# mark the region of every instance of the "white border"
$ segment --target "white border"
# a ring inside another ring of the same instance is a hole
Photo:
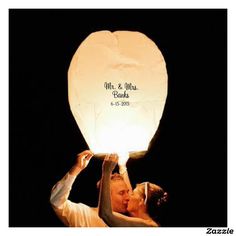
[[[125,235],[135,233],[142,235],[193,235],[206,235],[206,228],[183,228],[133,229],[116,229],[118,228],[100,229],[96,228],[90,229],[79,229],[45,228],[8,228],[8,138],[8,9],[11,8],[227,8],[228,10],[228,227],[236,230],[236,219],[235,214],[236,210],[235,203],[236,199],[235,188],[235,163],[236,155],[235,151],[236,143],[236,96],[236,88],[235,83],[236,79],[235,72],[236,65],[235,54],[236,56],[235,46],[236,42],[235,31],[236,14],[234,5],[234,1],[204,0],[185,1],[181,0],[146,1],[135,1],[121,0],[117,1],[93,0],[80,1],[76,0],[71,0],[61,1],[63,0],[51,1],[47,0],[27,1],[12,0],[8,1],[3,0],[0,4],[0,26],[1,31],[0,56],[1,73],[0,96],[0,107],[1,111],[0,134],[1,132],[0,148],[1,152],[0,179],[1,192],[0,197],[1,208],[0,213],[0,231],[1,235],[41,235],[45,233],[52,233],[58,236],[67,234],[70,235],[97,235]]]

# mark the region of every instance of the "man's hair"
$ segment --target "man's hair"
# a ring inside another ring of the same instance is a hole
[[[117,173],[113,173],[110,178],[111,181],[116,181],[120,180],[124,181],[124,179],[121,175]],[[101,182],[101,178],[97,183],[96,185],[98,190],[100,189]]]

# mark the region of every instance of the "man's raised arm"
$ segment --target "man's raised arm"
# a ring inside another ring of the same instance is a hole
[[[86,168],[89,162],[93,155],[92,151],[87,150],[77,155],[76,161],[72,168],[70,170],[60,181],[56,183],[52,189],[50,198],[50,202],[52,206],[58,217],[62,220],[65,225],[69,225],[70,224],[70,220],[67,216],[71,215],[75,208],[75,203],[72,202],[68,200],[69,195],[73,184],[77,176],[82,170]]]

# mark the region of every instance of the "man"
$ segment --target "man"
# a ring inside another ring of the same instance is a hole
[[[104,222],[98,215],[98,208],[93,208],[86,205],[82,203],[74,203],[69,200],[68,199],[73,183],[80,172],[87,167],[88,164],[93,155],[91,151],[87,150],[79,154],[78,154],[76,162],[70,170],[53,188],[51,194],[50,201],[53,208],[57,215],[66,226],[75,227],[105,227],[107,226]],[[123,213],[127,212],[127,207],[129,199],[129,191],[130,187],[128,181],[128,187],[122,176],[118,174],[113,174],[111,177],[111,196],[112,210],[116,212]],[[126,166],[120,166],[120,172],[127,178]]]

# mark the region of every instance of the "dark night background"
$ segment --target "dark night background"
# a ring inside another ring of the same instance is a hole
[[[102,30],[126,30],[139,31],[145,34],[155,42],[161,50],[166,61],[168,74],[168,95],[165,110],[159,128],[157,139],[153,141],[146,158],[128,161],[128,167],[132,184],[147,180],[161,185],[170,195],[169,203],[163,214],[162,226],[201,227],[213,226],[218,227],[227,227],[227,9],[189,9],[185,10],[177,9],[160,10],[152,9],[109,9],[105,10],[99,9],[68,10],[10,9],[9,14],[9,165],[9,226],[31,226],[44,227],[63,226],[54,213],[49,202],[50,191],[53,185],[66,174],[73,164],[77,153],[87,149],[86,143],[82,136],[70,111],[67,90],[67,71],[72,57],[80,43],[92,32]],[[92,159],[86,170],[81,173],[74,184],[70,199],[74,201],[80,201],[92,206],[97,206],[97,196],[96,183],[100,178],[102,160]]]

